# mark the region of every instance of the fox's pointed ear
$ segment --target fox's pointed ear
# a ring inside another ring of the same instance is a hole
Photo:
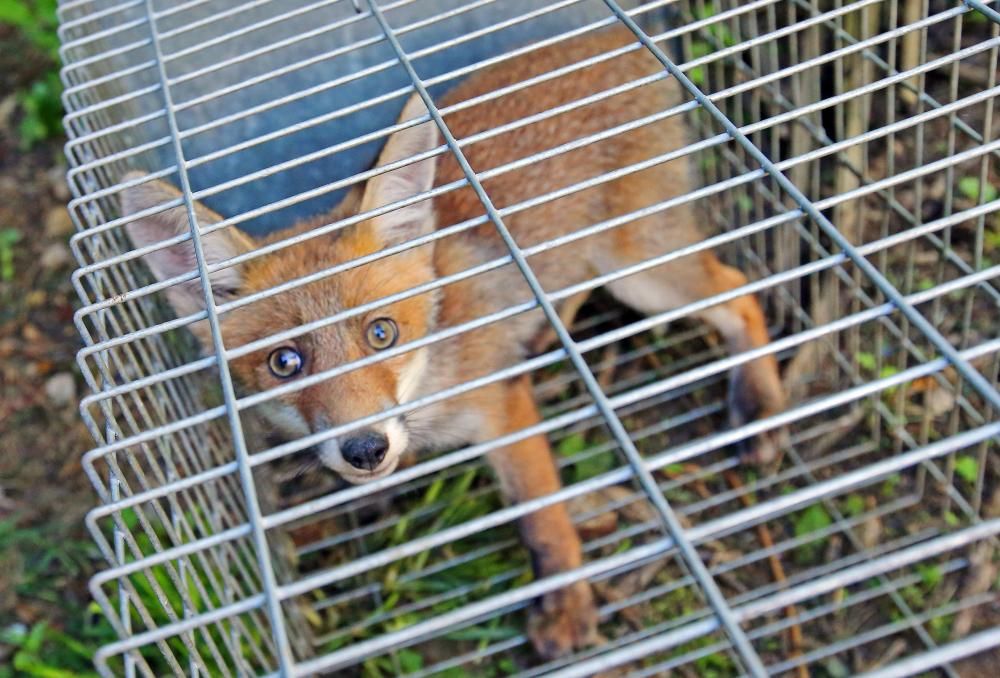
[[[374,177],[367,183],[360,210],[365,211],[414,196],[431,188],[434,182],[437,157],[433,157]],[[371,222],[383,247],[403,242],[434,231],[434,216],[431,200],[423,200],[375,218]],[[439,144],[439,133],[433,120],[395,133],[390,136],[379,158],[378,167],[390,164],[436,148]],[[400,123],[427,115],[427,107],[415,93],[408,101],[400,116]]]
[[[189,232],[189,221],[186,207],[182,204],[162,211],[140,217],[126,224],[125,228],[134,246],[140,248],[156,244]],[[148,211],[181,198],[181,192],[163,181],[153,180],[126,188],[121,193],[121,213],[126,217]],[[192,242],[188,240],[146,254],[142,258],[157,280],[162,281],[196,270],[197,264]],[[219,263],[254,248],[251,239],[233,227],[230,227],[202,236],[203,251],[208,264]],[[200,278],[167,287],[166,294],[169,302],[180,317],[205,309]],[[230,266],[211,274],[210,278],[214,295],[218,302],[233,298],[242,284],[242,273],[239,266]],[[197,202],[194,210],[200,227],[220,222],[223,217]],[[139,172],[132,172],[121,178],[124,183],[142,179],[145,175]]]

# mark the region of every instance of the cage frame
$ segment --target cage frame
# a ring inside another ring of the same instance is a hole
[[[176,242],[191,240],[196,255],[198,268],[191,276],[141,286],[103,298],[94,298],[83,280],[143,255],[142,251],[128,251],[100,260],[86,241],[120,226],[124,219],[106,219],[99,209],[88,214],[89,203],[124,187],[120,184],[94,189],[86,184],[86,173],[144,149],[135,148],[109,153],[102,158],[89,161],[78,155],[105,135],[142,122],[151,114],[112,125],[100,132],[90,132],[77,125],[89,115],[101,114],[100,105],[80,106],[87,89],[111,80],[115,73],[99,78],[95,82],[77,81],[72,50],[100,36],[72,40],[69,32],[78,25],[65,19],[68,13],[92,0],[79,0],[61,3],[64,67],[63,78],[66,83],[67,125],[71,138],[66,151],[73,165],[69,181],[75,197],[70,208],[79,232],[70,242],[81,267],[74,275],[74,284],[85,306],[76,314],[76,324],[87,344],[78,360],[92,392],[81,403],[81,412],[99,446],[84,456],[84,466],[104,504],[88,514],[88,524],[111,567],[94,578],[90,590],[123,639],[102,649],[96,659],[103,674],[110,675],[107,660],[150,643],[161,643],[174,636],[185,638],[202,626],[255,610],[266,609],[278,670],[285,675],[299,675],[336,668],[354,659],[433,633],[437,629],[482,617],[516,603],[525,602],[572,581],[599,576],[676,549],[694,581],[715,612],[712,616],[563,668],[554,675],[584,675],[679,645],[718,630],[725,631],[727,649],[735,654],[748,674],[767,675],[766,671],[741,622],[850,583],[885,574],[897,568],[982,539],[994,541],[1000,529],[1000,519],[984,520],[959,532],[916,544],[810,583],[799,585],[754,603],[730,605],[695,548],[697,543],[791,510],[843,490],[946,455],[974,444],[986,445],[1000,437],[1000,426],[995,413],[1000,404],[1000,392],[969,360],[994,354],[1000,347],[1000,340],[987,341],[975,347],[957,348],[915,306],[939,298],[953,289],[983,284],[983,289],[993,289],[986,283],[997,275],[999,267],[965,270],[966,276],[924,292],[903,294],[868,258],[889,246],[938,232],[966,219],[982,219],[997,208],[997,201],[987,202],[983,193],[976,206],[923,224],[911,230],[864,245],[853,245],[822,211],[855,197],[887,189],[907,178],[902,173],[887,177],[880,189],[862,184],[838,199],[811,200],[783,171],[794,168],[796,163],[773,161],[750,139],[769,119],[739,127],[713,101],[718,96],[705,94],[615,0],[602,0],[610,13],[609,21],[623,23],[636,37],[635,49],[647,49],[664,67],[664,77],[674,77],[684,88],[692,100],[676,108],[689,110],[696,108],[707,112],[724,132],[697,143],[733,141],[760,167],[722,184],[723,188],[768,177],[794,205],[794,209],[770,218],[754,221],[740,229],[709,238],[694,246],[643,263],[646,267],[762,231],[774,224],[805,217],[839,250],[825,258],[753,282],[731,292],[704,300],[706,306],[749,292],[763,290],[790,279],[851,263],[884,299],[880,304],[774,341],[766,347],[728,357],[623,396],[608,396],[582,354],[638,330],[689,314],[698,304],[660,314],[615,333],[609,332],[593,340],[575,341],[560,319],[552,302],[567,297],[575,290],[543,291],[527,260],[532,248],[519,248],[502,220],[505,209],[495,209],[481,182],[491,171],[477,174],[463,158],[462,141],[453,137],[443,116],[448,112],[438,108],[411,62],[411,57],[399,40],[400,29],[394,29],[385,17],[384,10],[416,1],[406,0],[382,7],[373,0],[351,0],[357,12],[376,22],[397,60],[411,80],[411,86],[428,107],[428,117],[381,130],[380,137],[429,120],[437,125],[444,139],[443,147],[400,163],[407,164],[449,152],[457,158],[465,174],[465,182],[475,190],[487,214],[471,225],[491,222],[507,246],[510,255],[489,265],[495,266],[513,262],[522,273],[562,346],[481,380],[472,381],[433,397],[445,398],[462,389],[470,389],[566,359],[574,365],[594,404],[573,414],[577,417],[600,415],[629,464],[597,479],[576,483],[546,497],[496,511],[486,520],[396,547],[387,554],[366,556],[354,565],[315,575],[291,584],[279,584],[276,575],[281,566],[274,561],[267,533],[308,513],[321,511],[371,494],[379,488],[394,486],[478,457],[499,444],[495,441],[469,447],[426,463],[380,485],[349,490],[267,516],[258,497],[253,469],[327,437],[332,437],[368,421],[362,420],[258,453],[248,452],[240,412],[282,392],[280,388],[257,396],[238,397],[228,367],[228,360],[251,351],[251,345],[229,350],[223,345],[218,316],[235,305],[216,305],[210,291],[209,274],[219,268],[207,266],[200,239],[214,230],[238,223],[248,215],[227,219],[208,228],[199,227],[193,201],[236,185],[232,180],[203,191],[192,191],[183,144],[185,133],[175,117],[180,108],[171,99],[171,86],[176,83],[167,70],[170,55],[163,51],[160,41],[177,33],[157,33],[155,20],[175,14],[177,9],[155,11],[152,0],[129,1],[106,9],[102,17],[142,5],[146,10],[157,76],[169,133],[168,141],[179,163],[161,170],[162,176],[177,173],[191,229]],[[281,604],[295,596],[408,553],[482,527],[492,521],[507,521],[546,505],[556,503],[611,484],[636,479],[655,508],[667,536],[659,541],[632,549],[618,557],[605,558],[574,571],[547,578],[498,595],[482,603],[468,604],[459,610],[385,636],[362,642],[328,656],[305,661],[295,660],[289,635],[289,622]],[[820,482],[810,491],[799,491],[791,502],[773,501],[755,510],[747,509],[689,530],[683,527],[673,507],[661,491],[653,471],[756,433],[797,421],[816,412],[909,383],[918,378],[937,375],[948,366],[958,373],[962,384],[984,400],[993,420],[986,416],[981,426],[952,435],[944,441],[921,445],[895,459],[873,464],[835,480]],[[902,315],[902,322],[929,342],[941,357],[868,382],[820,400],[793,407],[779,415],[717,434],[693,444],[683,445],[651,459],[640,454],[616,410],[643,397],[687,386],[754,358],[792,348],[851,325],[888,316],[895,311]],[[183,558],[247,537],[251,538],[262,589],[260,593],[192,617],[183,616],[160,628],[133,635],[129,626],[128,595],[119,592],[119,611],[103,588],[145,568],[178,560],[183,571]],[[176,490],[193,488],[236,472],[248,516],[245,526],[217,530],[214,534],[126,563],[127,530],[120,522],[121,511],[155,500],[170,500]],[[166,481],[157,488],[123,496],[113,473],[106,481],[97,470],[97,463],[140,443],[153,443],[161,437],[220,417],[225,419],[230,432],[235,459],[180,480]],[[116,420],[109,401],[145,387],[212,366],[218,369],[224,405],[125,437],[106,422]],[[100,358],[108,350],[154,334],[203,319],[209,321],[215,356],[188,362],[155,375],[116,386],[111,367]],[[119,334],[94,337],[92,329],[109,316],[108,310],[133,299],[136,292],[148,297],[176,283],[198,278],[205,293],[206,313]],[[908,675],[918,660],[939,665],[1000,644],[1000,631],[994,628],[934,649],[872,675]],[[940,163],[949,168],[965,158],[982,158],[982,177],[985,182],[988,155],[1000,156],[1000,142],[993,140],[968,153],[953,152]],[[1000,23],[1000,14],[980,0],[962,0],[944,14],[953,19],[970,12],[978,12],[991,21]],[[886,80],[903,83],[935,68],[924,61],[903,72],[890,67]],[[920,121],[954,114],[964,106],[957,98],[950,104],[938,105],[913,117]],[[861,0],[812,18],[816,25],[837,18],[839,12],[877,5],[879,0]],[[833,59],[857,52],[863,53],[891,33],[881,33],[826,57]],[[324,191],[365,180],[395,167],[391,165],[353,175],[350,180],[334,181],[320,188]],[[572,417],[544,421],[515,435],[521,437],[552,430]],[[450,188],[440,187],[380,209],[386,212],[430,197]],[[833,153],[861,142],[852,136],[816,150],[815,154]],[[730,11],[736,14],[778,4],[776,0],[764,0]],[[117,522],[111,542],[107,539],[100,520],[110,517]],[[332,230],[375,215],[377,211],[329,226]],[[905,27],[911,31],[931,26],[931,16]],[[953,63],[978,49],[971,47],[946,57]],[[281,163],[257,173],[261,176],[284,169]],[[401,411],[422,406],[420,400],[396,407]],[[572,5],[577,0],[565,0],[538,10]],[[997,90],[994,73],[993,86],[981,94],[983,101]],[[995,35],[989,46],[995,63],[998,41]],[[333,370],[315,376],[317,380],[331,378],[340,372]],[[341,0],[331,0],[304,7],[303,12],[320,5],[335,4]],[[91,413],[93,405],[101,411],[105,426]],[[927,162],[918,171],[930,173],[936,165]],[[423,345],[418,342],[398,347],[413,351]],[[314,324],[297,327],[294,332],[305,332],[318,326]],[[892,135],[894,128],[889,124],[876,132]],[[426,238],[426,243],[447,235],[437,232]],[[705,17],[706,25],[729,18]],[[496,316],[527,310],[513,308],[499,312]],[[398,251],[422,244],[415,241],[400,246]],[[260,300],[280,292],[274,288],[261,295]],[[441,341],[443,336],[431,335],[426,343]],[[201,5],[203,0],[194,0],[179,7]],[[667,0],[639,7],[675,4]],[[126,658],[126,673],[137,668]],[[609,280],[596,278],[589,282],[596,286]],[[376,417],[392,416],[395,410],[387,410]],[[324,319],[318,322],[335,322],[344,316]],[[254,176],[238,178],[235,182],[251,181]],[[281,201],[260,208],[273,210]],[[367,363],[362,362],[344,369],[357,369]],[[133,26],[127,23],[115,30],[127,30]],[[878,83],[866,83],[873,93]],[[793,112],[808,115],[808,107]],[[326,231],[320,229],[308,237],[316,237]],[[819,109],[828,102],[822,100],[814,105]],[[482,323],[491,322],[497,318],[483,317]],[[920,99],[929,95],[917,88]],[[373,260],[395,253],[373,255]],[[274,336],[260,341],[273,344]],[[308,162],[304,156],[291,162]],[[473,9],[488,2],[472,3]],[[199,27],[198,21],[184,30]],[[802,163],[806,155],[793,158]],[[745,41],[732,47],[747,47]],[[148,62],[134,66],[148,68]],[[594,143],[593,138],[579,143]],[[231,260],[217,266],[234,264]],[[899,129],[906,127],[900,119]]]

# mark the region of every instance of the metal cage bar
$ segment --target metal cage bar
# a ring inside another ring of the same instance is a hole
[[[993,124],[1000,39],[996,2],[927,0],[910,4],[868,0],[553,0],[549,2],[191,0],[187,2],[72,0],[60,5],[75,255],[80,265],[72,280],[83,303],[74,320],[86,344],[77,359],[90,390],[80,410],[97,443],[83,464],[101,499],[86,521],[109,565],[90,582],[93,595],[121,637],[96,656],[101,674],[309,675],[331,671],[417,675],[475,672],[573,676],[614,669],[654,676],[715,662],[722,675],[779,675],[853,663],[858,675],[962,674],[961,662],[1000,645],[988,622],[997,589],[973,583],[997,552],[996,494],[1000,353],[995,179],[1000,151]],[[529,315],[543,315],[553,340],[523,360],[326,430],[271,441],[256,420],[262,409],[312,388]],[[438,453],[365,486],[339,487],[328,475],[301,473],[313,445],[517,377],[532,376],[543,420],[515,432]],[[514,266],[529,293],[525,300],[282,385],[237,393],[233,362],[428,292],[445,290]],[[489,228],[502,248],[454,274],[238,342],[224,342],[221,321],[340,275]],[[224,301],[212,296],[211,277],[361,227],[369,220],[462,191],[475,195],[480,214],[398,244]],[[638,319],[599,298],[585,318],[565,323],[555,306],[669,263],[719,250],[749,275],[745,284]],[[542,287],[535,261],[680,209],[696,209],[722,233],[556,289]],[[525,244],[516,242],[508,223],[613,182],[626,187],[651,168],[682,162],[697,169],[699,186],[559,236]],[[375,208],[329,219],[216,262],[205,259],[204,243],[231,226],[252,230],[326,211],[342,192],[419,163],[449,157],[462,178]],[[609,143],[670,120],[693,130],[679,147],[519,201],[497,203],[490,182]],[[521,617],[535,598],[584,579],[605,593],[628,581],[644,582],[597,608],[607,642],[547,662],[532,658]],[[467,151],[673,80],[680,84],[680,102],[485,170],[469,164]],[[452,115],[544,88],[639,52],[651,55],[661,70],[461,137],[448,126]],[[566,485],[544,496],[502,507],[484,461],[493,450],[540,435],[548,438]],[[584,565],[533,581],[511,526],[523,516],[563,502],[583,538]],[[780,414],[726,428],[725,376],[736,368],[773,355],[783,366],[793,403]],[[618,25],[635,39],[457,102],[440,103],[438,91]],[[728,355],[702,327],[665,327],[748,295],[760,297],[768,310],[770,344]],[[790,433],[777,469],[759,476],[730,453],[739,442],[785,427]],[[438,127],[443,145],[373,168],[373,147],[423,123]],[[169,211],[188,220],[177,235],[141,248],[131,245],[124,226]],[[179,185],[179,196],[136,214],[122,215],[122,194],[161,179]],[[155,281],[141,262],[176,247],[193,248],[189,270]],[[171,318],[158,303],[184,285],[199,285],[206,309]],[[414,95],[428,114],[399,123],[387,111]],[[196,355],[183,333],[208,323],[208,355]],[[198,223],[199,201],[220,205],[221,221]],[[861,620],[850,634],[840,629],[845,608]],[[148,170],[146,178],[121,179],[131,169]],[[832,553],[816,562],[820,542]]]

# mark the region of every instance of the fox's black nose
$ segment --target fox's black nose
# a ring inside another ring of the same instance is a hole
[[[347,462],[356,468],[370,471],[375,469],[383,459],[389,446],[388,440],[385,435],[371,431],[362,431],[344,441],[341,446],[342,455]]]

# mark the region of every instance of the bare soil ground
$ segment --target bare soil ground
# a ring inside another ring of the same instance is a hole
[[[0,460],[0,631],[32,627],[44,620],[53,630],[63,629],[73,611],[87,608],[86,580],[97,561],[83,529],[82,516],[93,503],[93,494],[80,468],[80,456],[93,442],[77,414],[76,399],[80,384],[74,358],[80,341],[72,321],[76,296],[69,279],[74,264],[67,242],[73,230],[65,205],[69,197],[62,158],[62,139],[54,139],[25,152],[17,133],[18,113],[14,92],[45,68],[44,61],[18,40],[17,33],[0,27],[0,162]],[[15,650],[0,635],[0,668]]]

